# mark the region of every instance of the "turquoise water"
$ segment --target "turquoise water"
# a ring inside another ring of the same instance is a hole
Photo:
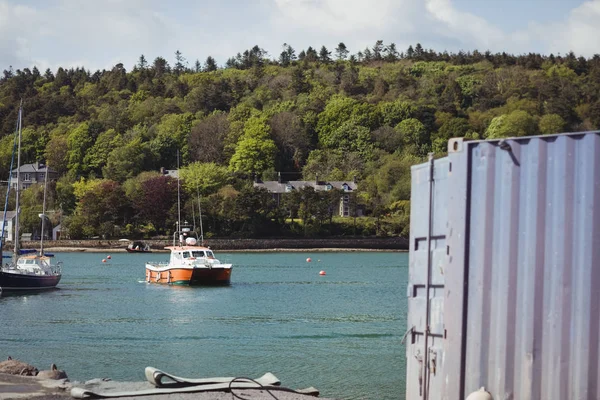
[[[102,263],[107,254],[79,253],[58,253],[56,258],[64,262],[63,277],[58,290],[37,294],[0,296],[0,360],[9,355],[43,368],[55,363],[67,372],[71,380],[81,381],[97,377],[125,381],[142,381],[145,366],[152,366],[180,376],[197,377],[220,376],[258,376],[271,371],[289,388],[314,386],[321,391],[321,396],[345,399],[404,399],[405,355],[401,340],[406,324],[407,302],[408,254],[395,252],[281,253],[218,253],[221,261],[234,263],[231,286],[212,288],[171,287],[144,283],[144,262],[148,260],[166,260],[167,254],[112,254],[112,259]],[[321,270],[327,271],[325,276],[318,275]]]

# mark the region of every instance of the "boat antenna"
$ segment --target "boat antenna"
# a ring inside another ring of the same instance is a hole
[[[16,151],[17,145],[17,141],[19,125],[19,118],[16,122],[15,131],[13,145],[13,149],[11,159],[10,167],[9,172],[10,170],[9,176],[7,182],[7,192],[6,192],[4,208],[2,230],[0,233],[0,252],[3,248],[4,240],[4,235],[6,228],[6,219],[8,208],[8,204],[10,192],[11,184],[12,172],[14,164],[14,158]]]
[[[196,229],[195,212],[195,208],[192,201],[192,213],[193,229],[194,233],[196,233]]]
[[[177,152],[177,185],[178,203],[177,201],[178,207],[178,223],[177,221],[178,230],[177,235],[178,233],[179,237],[180,246],[183,246],[183,234],[181,224],[181,216],[180,195],[180,154],[178,149]]]
[[[16,190],[16,199],[15,201],[16,205],[15,226],[14,249],[13,259],[16,260],[20,252],[19,220],[20,208],[19,204],[20,196],[20,178],[21,156],[21,147],[22,125],[22,118],[23,110],[22,105],[23,103],[22,98],[19,109],[18,124],[18,144],[17,159]]]
[[[40,246],[40,256],[44,256],[43,249],[43,241],[45,230],[46,208],[46,194],[47,190],[48,168],[47,161],[46,159],[45,172],[44,184],[43,199],[43,206],[42,213],[40,217],[42,221],[41,225]]]
[[[202,221],[201,202],[201,197],[199,193],[199,189],[197,184],[197,188],[198,204],[199,209],[199,213],[200,233],[200,238],[202,247],[204,245],[203,240],[203,225]]]

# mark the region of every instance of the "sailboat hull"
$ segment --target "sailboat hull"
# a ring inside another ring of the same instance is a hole
[[[43,275],[39,276],[35,275],[2,272],[1,272],[0,273],[0,286],[3,291],[21,291],[44,290],[54,289],[60,281],[62,275]]]

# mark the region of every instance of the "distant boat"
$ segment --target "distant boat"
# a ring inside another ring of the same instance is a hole
[[[51,254],[44,254],[43,245],[44,228],[46,219],[45,210],[45,205],[48,171],[46,167],[44,189],[43,212],[39,215],[42,221],[42,231],[40,237],[40,252],[20,249],[19,225],[20,175],[20,160],[22,121],[22,104],[19,110],[17,128],[15,136],[15,147],[17,147],[17,162],[16,207],[14,241],[14,248],[12,260],[0,267],[0,290],[5,291],[20,291],[54,289],[61,280],[61,263],[52,263]],[[10,175],[4,208],[3,227],[6,227],[6,218],[10,188]],[[4,241],[4,229],[0,234],[0,250]],[[14,148],[11,163],[11,172],[14,159]]]
[[[217,259],[210,248],[203,245],[203,235],[201,235],[201,241],[198,246],[198,238],[194,237],[195,233],[188,227],[181,224],[180,192],[179,175],[178,173],[178,217],[177,228],[173,235],[173,245],[164,248],[170,250],[170,257],[169,262],[146,262],[146,282],[151,283],[157,283],[177,285],[229,285],[232,271],[232,264],[223,264]],[[200,227],[202,232],[202,221],[200,212]]]
[[[126,247],[126,251],[130,253],[151,253],[152,251],[150,245],[142,241],[133,241]]]

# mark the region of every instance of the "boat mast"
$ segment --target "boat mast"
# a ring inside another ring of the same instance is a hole
[[[5,236],[4,235],[6,230],[6,226],[9,197],[10,193],[12,177],[12,173],[14,165],[14,157],[17,145],[17,140],[19,125],[19,119],[17,118],[13,143],[13,149],[11,159],[10,167],[9,171],[10,171],[7,183],[7,189],[5,199],[4,210],[3,217],[2,232],[0,232],[0,252],[2,248],[3,250]]]
[[[21,155],[21,147],[22,125],[22,99],[21,104],[19,109],[18,124],[18,143],[17,160],[16,197],[15,201],[16,205],[15,228],[14,247],[14,252],[13,257],[15,262],[20,252],[19,222],[20,206],[19,207],[20,194],[20,177]]]
[[[47,188],[48,170],[48,166],[46,161],[45,170],[44,188],[43,195],[43,206],[42,213],[40,216],[42,220],[41,226],[40,245],[40,256],[44,256],[43,249],[43,239],[45,231],[46,207],[46,194]]]
[[[197,185],[198,204],[199,210],[200,234],[200,238],[202,247],[203,245],[203,225],[202,220],[201,203],[200,201],[201,197],[199,193],[199,189]]]
[[[183,246],[183,234],[181,224],[181,216],[180,195],[180,168],[179,149],[177,152],[177,179],[178,209],[178,217],[177,228],[178,232],[177,233],[179,236],[179,240],[180,246]]]

